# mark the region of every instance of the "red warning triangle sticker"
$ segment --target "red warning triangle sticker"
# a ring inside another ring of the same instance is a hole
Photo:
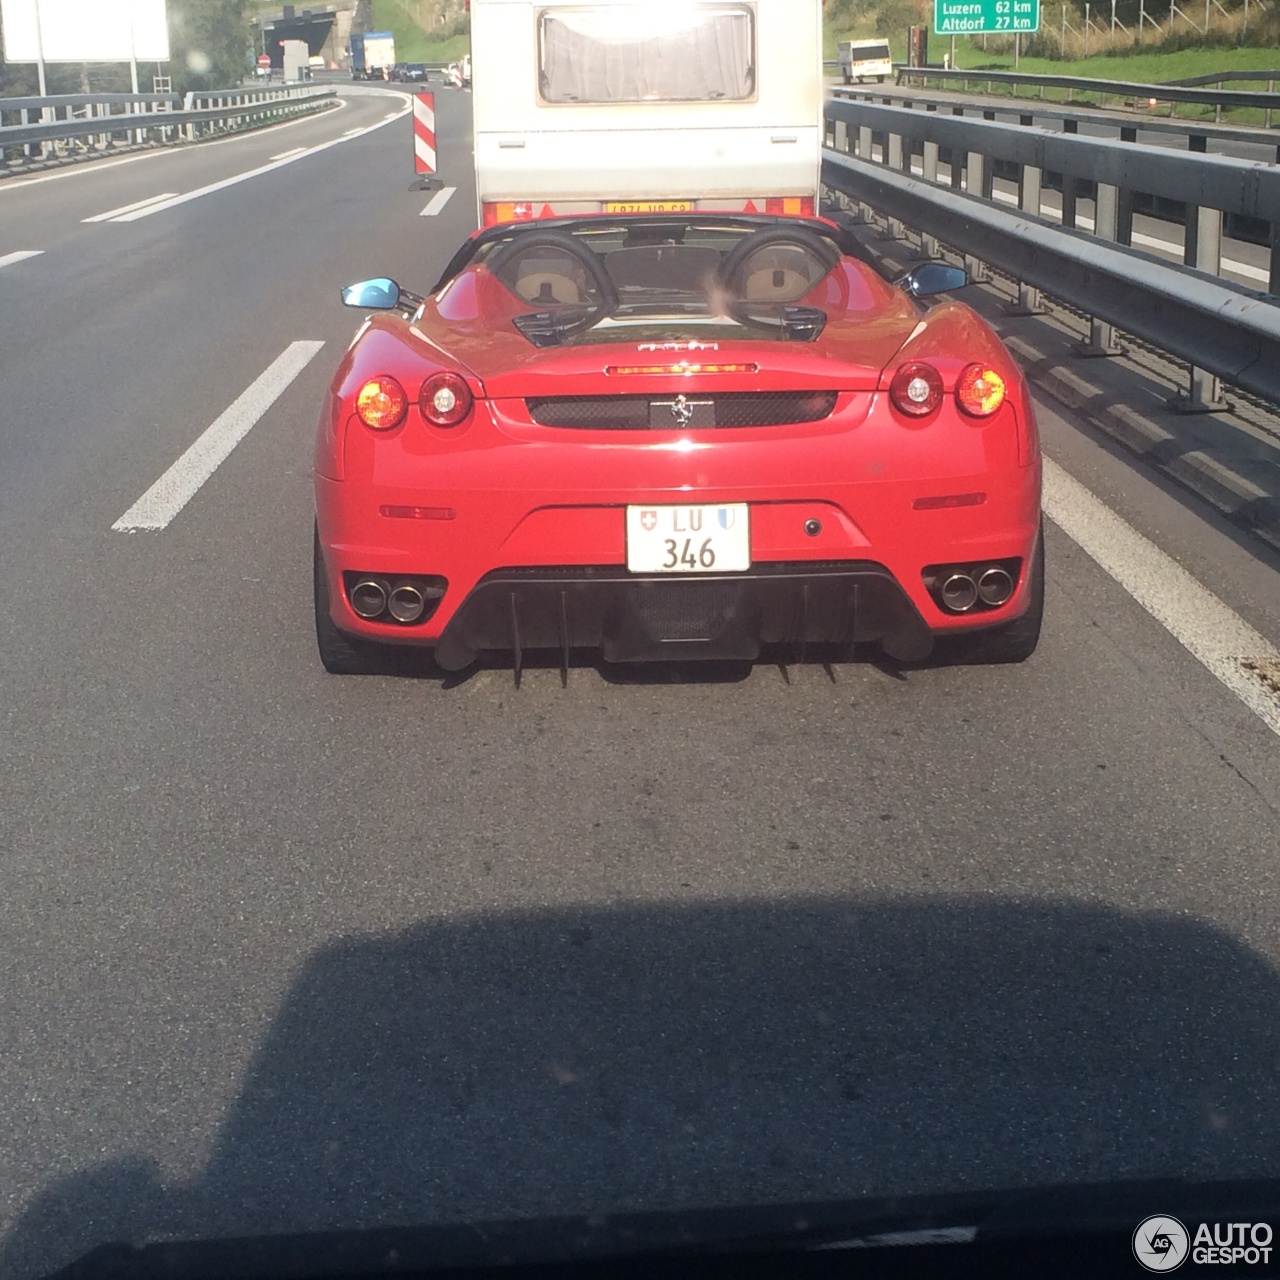
[[[747,213],[756,214],[759,212],[758,208],[753,200],[748,200],[744,208],[743,212]]]
[[[554,211],[548,202],[543,207],[539,215],[538,214],[539,219],[550,218],[555,216]]]

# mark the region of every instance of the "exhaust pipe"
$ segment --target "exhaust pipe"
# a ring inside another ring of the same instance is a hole
[[[387,607],[392,617],[399,623],[408,624],[416,622],[423,614],[426,602],[422,591],[416,586],[410,583],[400,583],[392,590],[387,600]]]
[[[1009,600],[1014,590],[1014,583],[1008,572],[998,566],[992,566],[981,573],[977,580],[977,588],[979,596],[985,605],[994,607],[1001,605]]]
[[[948,577],[941,585],[940,594],[944,607],[954,613],[965,613],[972,609],[978,600],[978,589],[972,577],[964,573],[957,573]]]
[[[352,588],[349,596],[352,609],[360,617],[366,620],[373,620],[380,616],[387,607],[388,599],[386,585],[374,579],[365,579],[358,582]]]

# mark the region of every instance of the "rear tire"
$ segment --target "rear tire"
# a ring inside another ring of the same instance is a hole
[[[314,538],[313,571],[313,588],[317,645],[321,662],[327,672],[338,675],[377,675],[385,669],[385,658],[377,645],[353,639],[338,629],[331,617],[327,574],[316,530]]]
[[[1043,520],[1032,561],[1030,584],[1031,599],[1027,611],[1019,618],[991,630],[947,639],[939,648],[938,656],[945,660],[964,665],[997,664],[1011,664],[1025,662],[1036,650],[1041,632],[1045,590],[1045,562]]]
[[[848,85],[852,83],[852,76],[847,68],[842,68],[842,76],[844,84]]]

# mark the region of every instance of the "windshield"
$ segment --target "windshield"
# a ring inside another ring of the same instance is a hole
[[[541,96],[550,103],[649,103],[749,99],[755,93],[755,36],[753,10],[749,5],[693,4],[676,6],[669,4],[619,4],[589,8],[544,10],[539,17],[541,81]]]
[[[796,307],[838,266],[839,248],[819,229],[783,228],[710,220],[702,222],[639,219],[632,221],[593,220],[547,234],[519,230],[490,238],[476,255],[512,293],[538,310],[529,317],[517,318],[516,325],[528,336],[557,332],[559,344],[671,340],[695,328],[700,339],[743,337],[814,340],[827,317],[820,309]],[[841,305],[855,311],[871,307],[874,294],[866,280],[842,283]],[[581,323],[583,309],[592,312],[590,324]]]

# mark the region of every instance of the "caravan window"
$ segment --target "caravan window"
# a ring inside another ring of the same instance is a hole
[[[546,9],[539,13],[540,88],[543,101],[550,103],[626,103],[748,100],[755,94],[755,30],[753,6],[746,4],[625,3],[594,7]]]

